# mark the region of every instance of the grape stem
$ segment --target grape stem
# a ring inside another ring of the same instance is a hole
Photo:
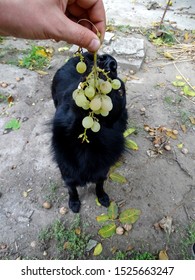
[[[82,143],[86,141],[87,143],[91,142],[88,140],[88,137],[86,133],[87,129],[86,127],[84,130],[84,133],[79,135],[78,138],[82,138]]]
[[[96,84],[98,76],[97,73],[97,52],[95,52],[94,55],[94,67],[93,65],[94,71],[94,87],[96,90]]]

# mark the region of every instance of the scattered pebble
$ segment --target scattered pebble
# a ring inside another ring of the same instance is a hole
[[[140,110],[140,114],[143,115],[145,115],[146,111],[145,107],[142,107]]]
[[[141,112],[145,112],[146,110],[145,106],[144,108],[143,106],[140,110]]]
[[[33,249],[34,248],[36,247],[36,241],[32,241],[30,245]]]
[[[188,155],[188,149],[186,148],[182,148],[181,152],[186,155],[187,153]]]
[[[116,234],[121,235],[125,234],[124,233],[124,228],[120,226],[116,228]]]
[[[130,72],[129,70],[130,74],[135,74],[134,70],[130,70]]]
[[[178,130],[174,130],[171,132],[175,135],[178,135]]]
[[[9,85],[7,83],[3,82],[0,84],[2,88],[5,88]]]
[[[126,224],[125,223],[124,228],[126,231],[130,231],[132,228],[132,224]]]
[[[62,207],[59,209],[59,213],[62,215],[65,215],[68,211],[68,209],[64,207]]]
[[[7,248],[7,244],[3,243],[0,243],[0,250],[5,250]]]
[[[165,147],[165,150],[170,151],[171,150],[171,146],[169,145],[165,145],[164,149]]]
[[[19,82],[25,78],[22,77],[16,77],[16,81]]]
[[[52,207],[52,206],[50,202],[46,201],[45,201],[42,206],[44,207],[42,208],[49,209]]]

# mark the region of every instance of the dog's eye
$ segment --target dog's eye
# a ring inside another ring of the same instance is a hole
[[[122,89],[119,89],[118,92],[120,96],[123,96],[124,92]]]
[[[117,65],[115,61],[111,61],[109,64],[109,67],[112,72],[116,71],[117,67]]]

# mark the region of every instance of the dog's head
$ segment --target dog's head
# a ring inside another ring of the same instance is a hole
[[[117,62],[115,58],[108,54],[104,54],[102,55],[98,55],[97,58],[97,66],[105,71],[111,79],[113,79],[117,78]],[[86,52],[84,53],[83,54],[84,60],[87,65],[87,70],[85,74],[84,72],[84,76],[85,76],[90,73],[91,69],[94,64],[94,58],[93,54]],[[102,74],[101,78],[104,78]]]
[[[79,88],[80,83],[83,83],[91,72],[94,65],[94,55],[88,52],[84,52],[86,53],[82,53],[83,59],[87,67],[85,72],[81,74],[77,72],[76,67],[80,60],[79,56],[72,57],[63,67],[58,70],[54,78],[52,86],[52,94],[54,101],[55,106],[61,110],[66,117],[70,115],[70,128],[75,121],[77,119],[80,124],[83,118],[89,114],[89,111],[81,108],[77,106],[74,99],[72,95],[75,89]],[[106,76],[110,78],[111,80],[116,79],[120,80],[121,86],[118,90],[112,89],[111,92],[107,95],[111,98],[113,107],[107,116],[101,116],[100,114],[96,116],[99,120],[100,123],[104,123],[106,126],[110,126],[118,120],[125,109],[126,103],[126,94],[124,82],[118,77],[117,72],[117,63],[116,59],[111,56],[107,54],[97,56],[97,67],[104,71],[99,71],[99,78],[106,80]]]

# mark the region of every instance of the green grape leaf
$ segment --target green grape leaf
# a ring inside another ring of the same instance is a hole
[[[130,139],[125,139],[125,147],[133,150],[138,150],[139,148],[137,144],[137,143]]]
[[[97,256],[101,254],[103,249],[102,244],[100,243],[98,243],[95,248],[93,254],[95,256]]]
[[[110,179],[114,182],[121,183],[126,183],[127,182],[126,178],[118,173],[115,173],[113,172],[109,174]]]
[[[112,201],[109,206],[108,209],[108,217],[113,220],[117,218],[118,216],[118,205],[117,207],[116,202]]]
[[[186,86],[183,87],[183,91],[185,95],[193,97],[195,97],[195,91],[194,91],[189,88],[190,87],[186,85]]]
[[[109,216],[105,214],[102,214],[98,216],[97,215],[96,219],[98,223],[102,223],[108,221],[109,220]]]
[[[5,129],[11,129],[16,130],[20,128],[20,122],[16,119],[12,119],[5,125]]]
[[[99,206],[100,208],[101,205],[97,197],[96,197],[95,201],[97,206]]]
[[[126,224],[132,224],[134,223],[139,219],[141,212],[139,209],[131,208],[128,209],[124,211],[119,215],[119,219],[121,223]]]
[[[131,134],[135,132],[136,129],[134,128],[128,128],[123,134],[123,135],[125,138]]]
[[[110,224],[103,226],[98,232],[99,235],[104,238],[108,238],[114,235],[116,231],[116,227],[115,223],[110,223]]]
[[[186,83],[182,81],[178,80],[175,81],[171,83],[176,87],[182,87],[186,85]]]

